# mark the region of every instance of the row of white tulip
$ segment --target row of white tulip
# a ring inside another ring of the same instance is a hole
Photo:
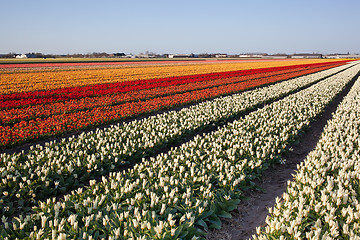
[[[218,98],[211,101],[207,101],[178,111],[173,111],[125,124],[121,124],[105,129],[81,135],[59,143],[54,142],[48,143],[45,147],[37,146],[28,153],[8,154],[1,154],[0,169],[1,174],[0,189],[2,193],[0,200],[4,207],[2,213],[7,216],[12,215],[13,202],[18,202],[24,212],[27,206],[35,204],[37,200],[56,195],[60,192],[64,192],[79,186],[87,180],[103,175],[113,170],[118,166],[124,164],[130,159],[140,159],[147,153],[166,144],[170,145],[185,135],[198,129],[231,117],[267,101],[275,99],[344,69],[350,67],[348,65],[282,82],[277,84],[230,96]]]
[[[112,173],[99,182],[91,181],[89,187],[77,189],[60,201],[52,199],[42,202],[34,209],[37,213],[23,217],[15,218],[10,222],[3,216],[4,225],[0,226],[0,233],[3,238],[16,238],[63,239],[67,238],[90,239],[104,238],[109,239],[162,239],[189,238],[199,236],[204,233],[199,228],[221,227],[219,216],[230,217],[229,211],[235,209],[244,188],[252,186],[251,180],[258,176],[269,164],[280,161],[281,154],[296,137],[309,123],[313,119],[321,113],[326,105],[339,93],[360,69],[358,65],[305,89],[266,106],[239,119],[212,133],[196,137],[191,141],[149,160],[145,160],[127,171]]]
[[[299,165],[294,181],[288,183],[287,191],[283,194],[282,199],[278,198],[274,207],[269,209],[270,215],[266,220],[267,225],[264,229],[258,228],[258,235],[252,238],[257,239],[360,239],[360,154],[360,77],[339,106],[332,118],[328,122],[316,147],[307,157],[304,163]]]

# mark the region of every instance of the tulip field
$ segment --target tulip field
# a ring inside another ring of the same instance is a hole
[[[359,185],[360,173],[360,124],[359,120],[360,112],[360,77],[337,109],[332,119],[328,122],[316,147],[307,157],[304,163],[299,165],[294,181],[289,182],[286,192],[281,199],[277,199],[276,204],[270,211],[271,216],[266,219],[267,226],[263,230],[259,227],[257,231],[259,235],[253,239],[300,239],[304,236],[308,239],[360,239],[360,205],[359,200],[360,189]]]
[[[87,85],[79,87],[70,87],[67,81],[63,83],[67,87],[50,90],[42,90],[22,92],[20,87],[16,93],[4,94],[0,96],[1,105],[0,112],[0,146],[9,146],[42,138],[61,134],[72,131],[93,127],[97,125],[118,121],[122,119],[178,105],[182,105],[236,92],[319,71],[339,65],[344,62],[326,62],[322,63],[305,64],[266,68],[198,74],[142,80],[130,80],[113,83]],[[17,73],[5,73],[3,77],[9,77],[10,82],[15,78],[22,77],[26,73],[21,73],[19,77]],[[28,77],[31,79],[34,75],[38,77],[36,73],[30,72]],[[74,73],[72,71],[63,73],[64,77]],[[30,80],[30,84],[40,81],[36,79]],[[201,66],[207,71],[210,67]],[[2,90],[6,91],[6,82]],[[176,68],[185,68],[184,65]],[[138,76],[134,73],[131,77]]]
[[[207,230],[221,228],[223,218],[231,218],[231,213],[245,196],[243,191],[256,187],[254,183],[268,167],[284,162],[283,156],[342,90],[360,74],[360,61],[311,59],[307,60],[263,61],[238,61],[202,63],[159,63],[102,67],[92,66],[67,68],[49,64],[43,68],[28,66],[4,68],[0,71],[0,177],[0,239],[192,239],[205,238]],[[360,234],[359,144],[360,83],[358,78],[327,125],[317,146],[299,167],[293,181],[289,181],[287,190],[270,211],[265,227],[258,227],[256,239],[314,239],[331,238],[356,239]]]

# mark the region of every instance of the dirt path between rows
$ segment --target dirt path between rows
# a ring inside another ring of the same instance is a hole
[[[306,133],[301,136],[299,144],[292,146],[293,151],[289,152],[283,156],[286,161],[285,165],[280,165],[272,166],[263,173],[263,177],[255,182],[264,191],[254,191],[256,190],[247,191],[243,194],[248,198],[241,202],[236,210],[232,212],[233,219],[222,219],[223,227],[219,230],[210,230],[207,236],[208,240],[241,240],[251,238],[253,234],[256,234],[256,227],[261,226],[265,226],[265,219],[268,214],[268,208],[274,207],[276,197],[281,197],[287,186],[287,181],[292,180],[298,164],[304,161],[309,152],[314,149],[327,122],[332,116],[338,105],[347,94],[360,74],[359,72],[350,82],[347,86],[334,100],[325,110],[323,114],[314,122],[311,123]]]

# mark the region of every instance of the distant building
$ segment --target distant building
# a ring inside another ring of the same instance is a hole
[[[211,54],[205,53],[201,53],[197,55],[199,56],[197,57],[202,58],[211,58]]]
[[[217,53],[219,54],[215,54],[215,58],[226,58],[229,56],[226,54]]]
[[[275,55],[270,55],[264,56],[261,58],[268,59],[285,59],[289,58],[289,56],[285,54],[273,54]]]
[[[168,54],[168,58],[190,58],[195,56],[192,54]]]
[[[301,54],[295,54],[291,55],[291,58],[298,59],[320,59],[324,56],[321,54],[313,54],[303,53]]]
[[[16,58],[20,59],[27,58],[28,58],[26,54],[22,54],[20,55],[16,55]]]
[[[122,52],[120,53],[113,53],[112,56],[115,57],[119,57],[117,58],[122,57],[126,57],[126,54]]]
[[[359,59],[360,59],[360,54],[328,54],[330,55],[326,55],[325,58],[341,59],[344,58]]]
[[[242,53],[244,54],[239,54],[238,57],[243,58],[262,58],[268,54],[262,53]]]
[[[149,56],[150,55],[141,53],[135,56],[138,58],[149,58]]]

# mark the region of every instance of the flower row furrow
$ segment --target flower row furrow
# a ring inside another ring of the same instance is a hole
[[[79,99],[74,99],[63,102],[52,102],[52,99],[40,99],[43,100],[49,100],[50,104],[39,104],[26,107],[0,110],[0,122],[3,125],[36,118],[42,118],[57,114],[66,113],[77,111],[90,109],[101,106],[115,105],[124,102],[133,101],[152,98],[160,96],[190,91],[239,82],[244,81],[249,81],[258,78],[270,77],[273,75],[279,75],[293,72],[295,70],[285,70],[283,71],[279,71],[267,73],[260,73],[247,76],[243,76],[228,78],[224,78],[199,82],[190,83],[179,85],[140,90],[122,93],[118,93],[109,95],[93,97],[87,97]],[[323,67],[307,69],[308,70],[297,70],[296,72],[298,75],[310,73],[323,70],[334,67],[333,65]],[[15,106],[21,105],[22,106],[29,104],[28,100],[24,101],[21,100],[12,102]]]
[[[271,163],[277,162],[286,148],[311,121],[323,111],[325,107],[346,85],[359,70],[359,65],[305,89],[266,106],[212,133],[196,137],[195,139],[154,158],[136,165],[130,170],[117,173],[111,173],[109,177],[103,177],[100,182],[90,181],[90,186],[85,189],[81,188],[64,197],[62,201],[51,199],[41,203],[35,209],[38,213],[13,219],[9,224],[4,216],[4,225],[0,226],[2,236],[12,238],[90,238],[126,239],[130,238],[151,239],[189,238],[203,234],[200,228],[205,230],[209,227],[219,228],[221,224],[219,217],[231,217],[229,211],[235,209],[244,188],[250,186],[253,179]],[[100,143],[103,138],[97,131],[94,136]]]
[[[132,117],[141,114],[152,112],[157,110],[185,104],[237,92],[267,84],[273,83],[316,71],[311,69],[302,72],[292,73],[266,78],[261,78],[248,81],[218,86],[204,89],[164,96],[132,102],[127,102],[116,105],[102,106],[91,109],[87,109],[83,111],[59,114],[50,116],[46,118],[39,118],[26,121],[22,121],[11,126],[0,126],[0,146],[8,146],[37,139],[60,134],[67,132],[88,128],[105,123],[117,121],[128,117]]]
[[[258,235],[253,237],[256,239],[360,239],[360,191],[359,187],[360,171],[360,124],[359,120],[360,114],[360,78],[358,78],[351,90],[338,107],[332,119],[328,121],[318,143],[313,151],[309,153],[305,161],[298,168],[293,181],[289,181],[286,193],[283,194],[282,199],[278,198],[274,207],[269,209],[270,215],[266,218],[267,227],[257,229]]]

